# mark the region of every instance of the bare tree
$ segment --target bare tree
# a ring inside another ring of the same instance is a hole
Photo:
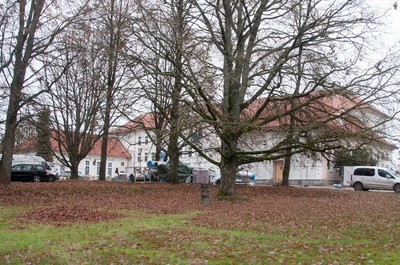
[[[53,64],[47,67],[44,78],[46,84],[52,84],[52,88],[48,98],[44,98],[42,102],[48,102],[50,108],[52,113],[52,124],[51,137],[56,146],[48,146],[54,156],[63,164],[71,169],[71,179],[78,179],[78,167],[81,160],[85,158],[92,149],[95,143],[100,139],[102,134],[101,118],[101,109],[104,98],[104,84],[102,76],[102,70],[106,68],[98,56],[100,48],[92,42],[91,31],[86,28],[90,25],[83,21],[82,23],[62,36],[59,41],[58,56],[53,60]],[[63,75],[58,74],[63,71]]]
[[[192,53],[194,48],[193,36],[191,29],[192,18],[190,14],[192,4],[190,1],[179,0],[162,3],[153,1],[140,1],[138,10],[139,15],[135,24],[135,35],[142,49],[142,55],[134,54],[133,59],[143,67],[142,75],[140,78],[142,84],[147,83],[144,87],[145,91],[144,95],[152,102],[156,110],[152,112],[157,114],[156,119],[158,127],[155,133],[155,139],[159,150],[161,150],[160,144],[163,144],[161,140],[163,135],[162,131],[168,131],[168,135],[166,143],[166,147],[167,155],[170,161],[170,173],[167,181],[174,183],[178,183],[178,174],[179,158],[183,144],[181,137],[183,132],[190,128],[190,123],[188,117],[189,109],[183,104],[184,96],[185,76],[190,73],[183,74],[187,69],[184,54]],[[142,80],[146,77],[146,81]]]
[[[38,84],[36,78],[36,74],[44,67],[45,63],[37,60],[39,56],[47,53],[57,35],[59,34],[81,14],[83,9],[87,5],[86,1],[68,1],[20,0],[18,1],[8,1],[1,5],[0,11],[1,43],[0,69],[3,77],[2,87],[8,87],[7,93],[9,97],[5,123],[5,129],[3,143],[2,159],[0,162],[0,183],[10,183],[11,173],[12,152],[15,140],[15,132],[18,122],[18,113],[25,104],[45,91],[34,86]]]
[[[198,31],[198,38],[202,38],[205,43],[211,43],[217,59],[208,62],[221,77],[222,87],[220,93],[209,94],[204,88],[201,78],[188,77],[194,83],[188,92],[195,103],[192,108],[209,124],[213,126],[213,131],[220,140],[220,160],[213,160],[221,169],[222,179],[220,189],[220,195],[235,195],[235,178],[236,170],[239,165],[253,162],[278,159],[308,151],[323,152],[342,146],[345,139],[363,138],[368,140],[360,144],[377,140],[377,133],[387,119],[378,121],[366,128],[353,114],[356,109],[395,96],[393,89],[393,76],[398,70],[397,60],[389,60],[390,56],[367,63],[367,53],[369,49],[367,39],[373,32],[378,21],[376,14],[371,13],[365,4],[359,1],[316,1],[312,0],[290,1],[227,1],[226,0],[194,2],[201,19],[197,24],[202,31]],[[335,96],[340,97],[343,101],[353,103],[341,113],[337,106],[330,106],[328,100]],[[256,135],[275,134],[272,138],[253,141]],[[337,122],[341,117],[348,121],[346,125],[341,125]]]
[[[103,74],[104,76],[104,103],[102,107],[103,133],[102,137],[99,179],[105,180],[106,173],[107,149],[109,133],[110,129],[118,118],[122,115],[119,109],[123,112],[133,104],[135,96],[131,94],[128,98],[131,80],[126,72],[127,66],[125,54],[130,41],[128,31],[130,24],[130,17],[133,12],[134,8],[131,1],[123,0],[103,0],[97,2],[96,8],[91,14],[92,18],[92,26],[93,34],[96,38],[95,43],[98,47],[98,55],[100,60],[102,60],[105,66]]]

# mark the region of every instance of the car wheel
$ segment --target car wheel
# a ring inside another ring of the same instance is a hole
[[[400,193],[400,184],[395,184],[397,185],[394,185],[393,189],[395,193]]]
[[[40,181],[40,176],[36,175],[34,176],[33,177],[33,182],[40,182],[41,180]]]
[[[55,178],[54,176],[49,176],[48,181],[49,182],[54,182]]]
[[[218,185],[220,184],[220,180],[219,178],[216,182],[215,180],[215,184]]]
[[[359,182],[355,183],[353,187],[355,189],[353,190],[360,191],[364,190],[363,184]]]

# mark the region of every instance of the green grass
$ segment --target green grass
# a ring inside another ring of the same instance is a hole
[[[17,216],[27,208],[21,207],[2,207],[0,234],[0,264],[7,264],[372,264],[396,264],[400,260],[399,233],[400,227],[394,223],[391,230],[381,229],[373,224],[354,225],[342,228],[333,233],[318,225],[293,230],[289,227],[284,227],[286,232],[265,233],[249,230],[234,230],[199,227],[191,224],[190,217],[196,213],[177,215],[157,215],[135,211],[123,211],[133,217],[91,224],[72,224],[61,226],[45,225],[33,221],[21,224],[16,221]]]
[[[22,210],[7,209],[3,207],[2,223],[0,230],[0,264],[24,264],[28,263],[39,264],[91,264],[100,262],[100,264],[109,264],[108,259],[112,258],[118,261],[119,257],[140,253],[147,253],[152,257],[155,253],[151,244],[147,241],[140,238],[136,233],[155,229],[173,229],[179,226],[184,226],[184,219],[185,215],[174,216],[170,215],[148,215],[142,212],[140,218],[125,218],[114,221],[103,222],[91,224],[74,224],[63,226],[44,225],[33,221],[28,223],[21,224],[15,223],[15,218]],[[137,215],[137,212],[132,212],[133,216]]]

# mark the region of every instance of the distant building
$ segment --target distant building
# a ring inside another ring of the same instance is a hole
[[[379,124],[382,120],[388,118],[385,114],[373,107],[368,105],[363,105],[359,107],[353,108],[356,103],[347,100],[340,96],[328,96],[320,99],[318,102],[311,103],[309,107],[311,114],[307,114],[307,119],[318,119],[327,112],[339,115],[344,111],[348,110],[348,119],[352,119],[351,123],[343,119],[339,118],[330,122],[327,127],[331,130],[357,130],[375,124]],[[133,120],[121,126],[111,133],[119,138],[132,156],[127,168],[128,173],[135,168],[145,168],[148,160],[159,160],[154,157],[155,151],[155,146],[148,138],[153,134],[154,126],[154,117],[153,113],[148,113],[138,116]],[[301,154],[292,155],[291,169],[289,179],[290,184],[307,185],[328,185],[335,183],[341,182],[339,171],[328,158],[318,154],[312,159]],[[256,183],[269,184],[277,184],[281,183],[283,176],[284,159],[276,159],[278,160],[260,162],[244,165],[245,169],[257,173]],[[268,132],[252,132],[247,135],[249,147],[252,143],[256,146],[263,145],[267,148],[273,146],[279,139],[279,129],[283,123],[288,123],[287,119],[283,118],[266,125],[269,128]],[[378,166],[390,168],[394,166],[392,156],[393,152],[397,147],[381,137],[376,137],[375,141],[371,142],[368,148],[375,154],[378,161]],[[181,160],[193,167],[213,168],[219,175],[219,169],[201,157],[188,146],[182,150]],[[208,133],[207,139],[201,139],[213,143],[218,143],[219,139],[215,137],[212,133]],[[253,104],[262,104],[262,98]],[[285,109],[285,103],[281,102],[281,108]],[[385,131],[384,124],[379,130]],[[249,109],[251,112],[252,105]],[[311,106],[315,104],[319,106]]]
[[[119,139],[110,137],[108,141],[107,163],[106,170],[106,176],[113,177],[116,170],[118,167],[119,174],[124,174],[127,166],[132,157],[128,150],[124,146]],[[98,179],[100,166],[101,150],[101,145],[102,139],[99,139],[87,156],[80,162],[78,169],[84,176],[89,176],[93,179]],[[33,137],[14,148],[14,154],[36,155],[36,144],[37,138]],[[53,162],[62,177],[63,174],[68,175],[71,169],[68,168],[55,158],[54,157]],[[60,152],[57,148],[58,144],[51,138],[51,143],[55,152],[60,154]]]
[[[107,176],[112,177],[118,167],[119,174],[134,175],[142,174],[146,172],[149,160],[163,163],[162,159],[155,157],[156,147],[150,139],[154,137],[155,122],[154,113],[145,113],[110,132],[111,136],[108,143],[107,166]],[[355,103],[344,100],[339,96],[328,96],[309,106],[311,114],[307,115],[307,119],[318,119],[327,112],[338,115],[345,110],[351,110],[347,113],[354,122],[348,123],[340,118],[331,121],[327,127],[331,130],[360,130],[365,125],[370,126],[374,124],[378,124],[387,117],[384,113],[369,105],[353,108]],[[324,156],[316,154],[313,159],[301,154],[292,155],[289,181],[290,185],[328,185],[341,182],[338,169]],[[244,165],[244,170],[248,170],[257,174],[255,183],[262,184],[281,184],[283,176],[284,159],[253,163]],[[273,146],[282,136],[280,129],[289,120],[285,117],[265,125],[268,130],[250,133],[244,137],[248,138],[248,147],[262,145],[267,148]],[[400,156],[393,151],[398,148],[382,137],[377,137],[368,147],[376,156],[378,162],[377,166],[389,168],[398,166],[397,162],[394,162],[393,155]],[[99,140],[89,154],[79,165],[79,171],[93,179],[97,179],[99,174],[101,140]],[[183,148],[180,160],[192,167],[211,168],[218,174],[220,169],[203,158],[188,145]],[[33,138],[15,147],[15,153],[36,155],[35,144],[37,139]],[[196,135],[192,141],[197,141],[199,137],[204,144],[208,142],[218,148],[219,140],[211,130],[204,135]],[[57,160],[55,163],[61,175],[69,170]],[[207,152],[218,160],[218,154]],[[285,109],[285,102],[280,102],[280,108]],[[253,104],[262,104],[262,98]],[[384,125],[381,125],[380,131],[385,131]],[[248,111],[252,111],[253,106],[249,106]],[[322,108],[325,112],[317,112]],[[316,108],[313,104],[319,104]],[[52,146],[58,146],[55,142]],[[263,115],[270,115],[270,112]]]

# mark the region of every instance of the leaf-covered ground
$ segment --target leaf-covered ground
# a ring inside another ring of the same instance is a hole
[[[115,213],[115,209],[144,209],[153,213],[166,214],[183,213],[189,211],[205,211],[210,214],[199,215],[196,221],[217,227],[222,226],[251,226],[252,220],[262,220],[269,223],[290,223],[294,225],[303,220],[315,219],[331,225],[336,222],[347,223],[373,221],[375,217],[380,220],[398,210],[400,195],[395,193],[365,192],[325,188],[279,187],[263,186],[236,186],[238,198],[233,200],[219,200],[217,196],[218,186],[210,186],[211,206],[201,205],[200,184],[184,184],[172,185],[165,183],[131,183],[109,182],[60,181],[52,183],[14,183],[4,186],[0,186],[0,205],[30,205],[35,206],[33,211],[25,214],[20,218],[24,218],[54,222],[67,222],[96,221],[120,217]]]
[[[61,226],[77,223],[92,223],[123,218],[128,210],[136,209],[140,212],[162,215],[189,213],[188,219],[191,225],[199,228],[250,232],[239,235],[220,233],[209,234],[192,229],[150,230],[136,231],[135,235],[161,250],[178,251],[180,257],[189,260],[195,260],[201,256],[203,261],[217,260],[229,257],[242,265],[251,259],[254,264],[263,264],[263,260],[275,261],[270,264],[309,264],[304,257],[305,263],[299,262],[303,256],[315,255],[311,264],[394,264],[400,250],[400,195],[392,192],[356,192],[352,190],[324,188],[254,186],[237,186],[238,199],[230,200],[217,198],[218,186],[210,186],[211,206],[201,205],[200,184],[134,183],[69,181],[60,181],[52,183],[14,183],[0,187],[0,206],[31,206],[18,216],[17,222],[22,228],[32,220],[52,225]],[[198,253],[193,251],[187,252],[186,244],[193,245],[193,238],[219,247],[203,250]],[[236,253],[228,253],[231,249],[235,249]],[[343,252],[346,256],[338,258]],[[135,249],[140,247],[133,243]],[[206,264],[204,261],[196,264]]]

